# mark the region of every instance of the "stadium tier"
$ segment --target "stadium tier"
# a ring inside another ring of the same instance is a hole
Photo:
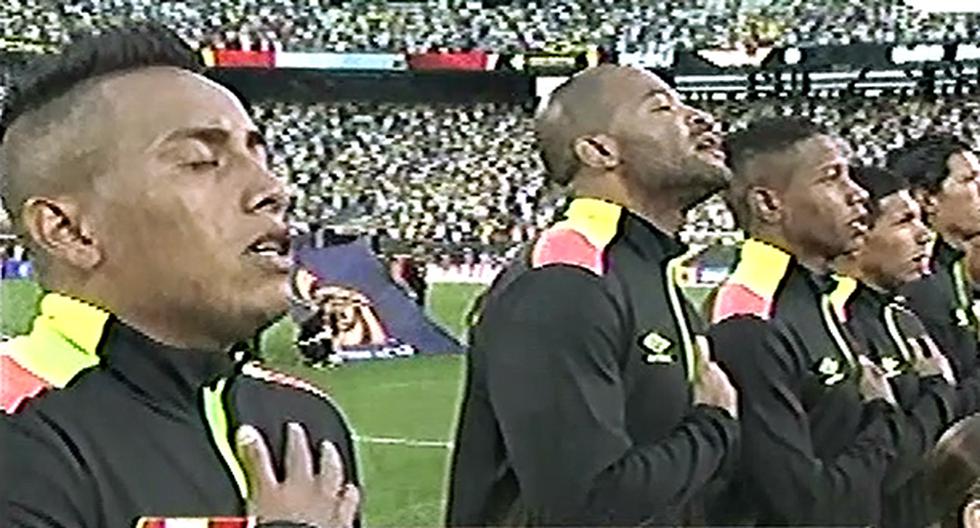
[[[37,43],[60,44],[73,35],[133,20],[156,20],[174,28],[185,38],[201,46],[217,43],[223,46],[284,48],[296,51],[422,51],[445,48],[513,52],[560,44],[599,44],[612,51],[629,52],[725,45],[748,38],[757,42],[796,45],[867,42],[892,43],[974,40],[980,28],[976,14],[927,14],[912,9],[902,0],[825,0],[801,2],[745,2],[738,0],[619,0],[613,1],[555,0],[486,2],[450,0],[427,0],[414,2],[273,0],[191,0],[158,2],[154,0],[9,0],[0,5],[0,39],[25,40]]]
[[[661,73],[688,72],[677,77],[678,89],[687,100],[712,112],[730,131],[761,115],[807,115],[837,131],[851,143],[854,159],[878,163],[888,150],[927,130],[949,130],[977,140],[976,70],[949,70],[949,59],[976,59],[977,14],[929,14],[911,9],[901,0],[785,2],[706,0],[588,2],[565,0],[530,2],[349,2],[222,0],[216,2],[128,0],[14,0],[0,4],[0,58],[9,63],[66,41],[72,36],[134,20],[150,20],[171,27],[205,52],[215,75],[253,99],[255,118],[266,128],[276,172],[291,184],[294,196],[292,211],[296,223],[342,225],[375,232],[384,252],[425,254],[430,259],[472,264],[485,257],[498,262],[549,224],[563,202],[561,190],[546,187],[532,129],[533,108],[568,74],[598,60],[661,62]],[[689,241],[710,243],[737,240],[733,219],[718,197],[691,212],[684,235]],[[886,43],[944,43],[926,47],[890,47]],[[536,64],[524,52],[554,51]],[[470,54],[439,53],[451,49],[480,49]],[[433,69],[508,71],[412,72]],[[934,61],[915,70],[900,69],[920,61]],[[861,81],[884,89],[852,89]],[[0,232],[9,232],[9,222],[0,216]],[[612,55],[594,55],[600,47]]]

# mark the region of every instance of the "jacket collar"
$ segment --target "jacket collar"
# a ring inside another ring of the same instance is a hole
[[[773,299],[780,284],[793,265],[791,255],[777,247],[757,239],[750,238],[744,241],[741,247],[736,268],[733,272],[730,282],[744,286],[763,299]]]
[[[155,403],[183,407],[196,404],[197,394],[200,388],[234,372],[235,364],[232,355],[214,351],[180,349],[157,342],[121,321],[104,309],[61,293],[48,293],[42,297],[39,314],[34,320],[32,329],[23,346],[12,347],[9,353],[18,363],[58,388],[63,387],[82,370],[101,363],[117,375],[127,380],[132,387]]]
[[[581,197],[572,199],[566,210],[565,217],[574,220],[579,229],[595,247],[605,247],[618,236],[634,247],[643,258],[653,260],[662,264],[685,253],[686,246],[673,237],[660,230],[651,223],[634,212],[618,204],[598,198]]]
[[[688,248],[677,239],[659,229],[646,219],[627,209],[623,219],[623,235],[626,241],[632,244],[643,257],[663,264],[684,254]]]
[[[831,273],[817,274],[805,268],[789,253],[773,245],[758,239],[751,238],[744,241],[740,253],[738,264],[732,275],[732,281],[747,287],[762,298],[771,299],[775,297],[780,286],[789,275],[798,274],[804,277],[809,286],[821,294],[831,294],[837,286],[837,280]]]
[[[234,373],[236,365],[231,353],[223,353],[211,350],[185,349],[160,343],[113,317],[107,326],[104,344],[100,352],[105,366],[109,371],[126,380],[134,390],[153,404],[163,407],[174,407],[185,410],[196,407],[200,389]]]
[[[934,267],[940,267],[949,271],[952,265],[964,258],[965,252],[954,247],[942,238],[938,238],[935,243],[933,254],[933,263]]]
[[[891,303],[903,300],[894,292],[881,291],[859,281],[854,296],[855,302],[864,304],[874,309],[875,313],[879,313],[886,306]]]
[[[109,313],[93,305],[60,293],[47,293],[41,298],[39,313],[34,319],[30,334],[14,340],[6,353],[20,365],[57,388],[63,387],[81,370],[94,366],[99,362],[97,351],[106,325],[110,317]]]

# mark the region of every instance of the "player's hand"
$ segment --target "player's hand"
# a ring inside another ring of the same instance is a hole
[[[917,374],[922,377],[941,376],[952,386],[956,386],[956,379],[949,361],[930,338],[923,339],[914,339],[910,341],[910,346],[913,357],[913,365]],[[928,348],[928,355],[920,342],[920,341]]]
[[[860,393],[864,401],[872,401],[876,399],[880,399],[884,400],[893,406],[897,406],[897,401],[891,386],[886,377],[884,370],[863,355],[858,358],[861,369],[859,388]]]
[[[284,464],[284,481],[280,482],[276,477],[269,451],[261,434],[253,427],[247,425],[240,427],[236,434],[239,456],[248,479],[249,495],[246,505],[247,515],[256,517],[258,522],[290,522],[304,524],[318,528],[348,528],[352,526],[360,500],[359,490],[351,484],[344,484],[343,464],[339,453],[333,444],[325,441],[320,445],[320,474],[314,474],[311,454],[306,433],[302,425],[291,423],[287,427],[287,443]]]
[[[701,345],[695,347],[697,355],[696,364],[697,368],[693,388],[693,400],[695,405],[702,404],[720,408],[729,412],[733,418],[738,418],[738,393],[728,376],[716,362],[711,359],[706,347]]]

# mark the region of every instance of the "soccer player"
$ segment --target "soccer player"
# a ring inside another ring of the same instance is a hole
[[[548,229],[492,285],[471,336],[464,398],[451,471],[448,522],[452,526],[523,525],[627,526],[640,524],[661,525],[695,522],[699,495],[730,459],[737,437],[736,394],[721,369],[709,359],[695,310],[685,300],[675,278],[685,250],[675,239],[687,209],[727,184],[729,174],[711,116],[681,102],[676,92],[654,74],[625,67],[603,66],[579,73],[556,90],[537,121],[537,133],[551,183],[570,186],[573,196],[562,220]]]
[[[906,423],[899,447],[899,455],[884,478],[881,525],[889,527],[926,527],[929,523],[928,508],[921,470],[924,458],[940,434],[953,421],[956,398],[952,370],[944,355],[938,350],[922,323],[898,292],[903,285],[920,278],[928,261],[927,245],[931,236],[922,221],[920,208],[911,196],[908,182],[890,171],[864,166],[851,169],[852,178],[870,194],[871,227],[856,251],[837,264],[837,270],[857,281],[841,281],[839,287],[847,283],[855,284],[842,301],[847,325],[870,359],[883,368],[906,415]]]
[[[957,379],[964,385],[980,384],[980,360],[978,356],[978,324],[972,309],[972,293],[966,271],[965,254],[967,241],[980,235],[980,160],[964,141],[951,135],[929,135],[912,142],[888,155],[888,167],[911,183],[913,196],[920,205],[928,225],[938,236],[933,249],[926,276],[905,286],[902,292],[940,349],[949,359]],[[957,414],[961,416],[980,410],[980,399],[975,391],[959,390],[962,396]]]
[[[834,287],[829,268],[835,258],[854,249],[865,230],[867,194],[850,179],[844,146],[839,139],[802,118],[774,118],[757,121],[729,138],[727,148],[734,177],[727,199],[748,237],[741,249],[735,270],[717,292],[710,334],[720,342],[740,342],[743,347],[717,347],[718,357],[739,390],[742,433],[742,457],[728,497],[717,505],[715,523],[754,522],[760,525],[875,525],[880,517],[879,501],[874,495],[895,455],[901,422],[892,391],[879,367],[867,363],[832,308],[828,295]]]
[[[31,334],[13,343],[16,362],[46,385],[57,387],[18,404],[17,412],[1,422],[0,526],[16,528],[84,528],[133,526],[139,518],[196,517],[235,517],[239,520],[215,520],[213,526],[244,526],[244,515],[254,515],[261,522],[296,522],[323,528],[352,524],[358,498],[351,434],[337,407],[310,385],[233,359],[231,351],[287,309],[291,260],[284,218],[287,201],[283,186],[269,171],[261,135],[236,96],[201,75],[193,52],[168,31],[144,27],[111,31],[69,46],[63,53],[37,65],[14,91],[5,111],[0,152],[4,175],[3,202],[31,247],[40,285],[47,291]],[[237,430],[238,458],[232,444]]]

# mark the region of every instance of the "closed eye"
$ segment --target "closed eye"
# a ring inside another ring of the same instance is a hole
[[[189,162],[181,164],[183,165],[181,166],[186,167],[194,171],[202,171],[217,168],[220,164],[218,160],[203,160],[199,161]]]

